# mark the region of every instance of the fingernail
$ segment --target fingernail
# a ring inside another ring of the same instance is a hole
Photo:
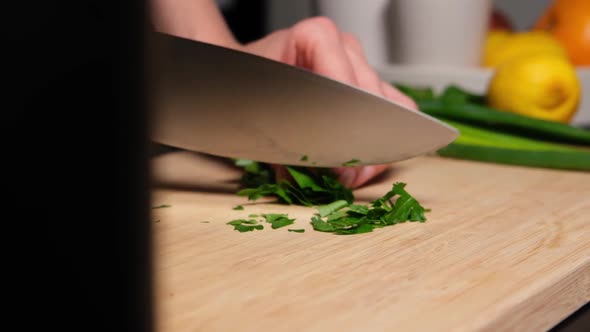
[[[355,169],[349,168],[351,169],[346,169],[341,172],[339,177],[339,181],[346,187],[351,187],[355,180],[356,176],[357,173]]]
[[[375,168],[372,166],[366,166],[364,167],[363,167],[359,170],[357,175],[353,184],[355,188],[356,187],[360,186],[367,182],[376,172]]]

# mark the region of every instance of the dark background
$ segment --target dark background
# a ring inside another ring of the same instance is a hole
[[[245,43],[258,39],[264,36],[267,29],[267,8],[265,0],[234,0],[232,5],[222,11],[227,23],[238,41]]]
[[[4,159],[10,168],[3,180],[11,185],[3,188],[11,199],[7,212],[12,218],[6,219],[3,243],[9,243],[6,253],[10,258],[3,269],[12,282],[4,282],[8,293],[14,296],[14,301],[5,299],[10,308],[6,318],[15,320],[19,331],[150,331],[153,327],[153,318],[149,176],[147,152],[150,106],[146,98],[146,49],[147,9],[141,0],[104,1],[12,2],[3,8],[3,22],[7,27],[3,47],[9,58],[5,63],[2,79],[9,88],[6,99],[15,103],[3,106],[4,114],[15,115],[3,123],[9,149]]]
[[[14,319],[21,330],[56,328],[61,331],[154,331],[153,282],[149,154],[151,145],[149,139],[151,106],[149,100],[150,51],[148,9],[143,0],[98,1],[76,1],[11,3],[4,8],[6,31],[11,31],[2,45],[8,55],[2,78],[9,88],[4,105],[3,135],[6,139],[5,160],[9,166],[4,183],[10,184],[5,189],[11,199],[7,214],[17,212],[17,218],[7,221],[4,240],[9,258],[5,267],[12,281],[7,284],[11,307],[9,319]],[[239,41],[246,42],[262,37],[264,29],[264,1],[241,1],[223,13]]]

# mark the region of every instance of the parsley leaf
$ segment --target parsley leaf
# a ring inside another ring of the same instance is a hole
[[[262,215],[266,222],[271,223],[279,219],[286,218],[289,216],[286,214],[264,214]]]
[[[236,225],[235,224],[234,229],[240,232],[247,232],[257,230],[261,230],[265,227],[262,225]]]
[[[305,229],[288,229],[289,232],[304,233],[305,231]]]
[[[348,208],[350,212],[352,212],[365,216],[369,211],[369,207],[360,205],[349,205]]]
[[[262,216],[265,218],[266,222],[271,223],[271,229],[275,229],[290,225],[294,223],[295,219],[289,219],[287,214],[263,214]]]
[[[232,225],[249,224],[257,224],[258,222],[256,220],[252,219],[247,220],[245,219],[237,219],[229,222],[226,224]]]
[[[249,200],[254,201],[262,197],[273,196],[278,198],[279,202],[291,205],[292,204],[307,206],[326,204],[339,200],[345,200],[351,204],[354,198],[351,190],[342,185],[337,179],[336,175],[329,169],[319,168],[313,171],[308,168],[302,167],[286,166],[289,175],[293,178],[293,182],[283,180],[276,182],[274,180],[274,174],[263,183],[250,181],[255,178],[260,180],[264,172],[271,171],[264,166],[260,166],[256,168],[248,164],[249,170],[245,171],[250,176],[243,175],[242,180],[242,188],[236,193],[240,196],[247,196]]]
[[[241,178],[241,183],[247,188],[253,188],[258,187],[264,184],[268,184],[273,183],[275,175],[270,165],[271,164],[261,163],[255,161],[243,159],[235,159],[235,165],[244,169],[244,173]]]
[[[300,169],[292,167],[287,167],[288,172],[293,178],[301,189],[310,189],[316,192],[325,192],[326,190],[316,183],[316,181],[311,174]]]
[[[318,207],[319,214],[321,217],[325,217],[330,214],[350,204],[345,200],[339,200],[329,204],[321,206]]]
[[[343,167],[350,167],[354,166],[359,163],[360,163],[360,160],[358,159],[352,159],[348,161],[343,163],[342,164]]]
[[[156,209],[167,208],[171,207],[171,205],[168,205],[165,204],[161,205],[152,207],[152,209]]]
[[[374,228],[374,226],[369,224],[360,224],[358,226],[346,229],[341,229],[336,231],[336,234],[342,235],[359,234],[365,233],[372,232]]]
[[[423,206],[405,190],[406,183],[395,183],[392,190],[383,197],[388,196],[399,195],[399,197],[389,213],[387,214],[386,218],[393,223],[409,221],[417,221],[424,222],[426,219],[424,215],[425,210]]]
[[[308,156],[307,155],[303,155],[300,160],[301,161],[308,161]]]
[[[229,222],[226,224],[234,226],[234,230],[236,230],[240,232],[245,232],[257,230],[261,230],[265,227],[262,225],[258,224],[258,221],[251,219],[245,220],[247,219],[237,219]]]
[[[318,231],[327,232],[333,232],[335,229],[333,225],[324,221],[319,218],[315,216],[312,219],[311,223],[314,229],[314,230]]]
[[[278,184],[264,184],[256,188],[249,188],[241,190],[238,193],[239,196],[247,196],[249,200],[254,201],[262,197],[267,196],[275,195],[287,203],[292,204],[291,196],[288,195],[285,189],[285,185],[282,183]]]
[[[238,205],[234,207],[233,210],[244,210],[244,207],[242,205]]]

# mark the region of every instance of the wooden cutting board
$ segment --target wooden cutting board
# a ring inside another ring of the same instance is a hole
[[[367,202],[382,195],[397,181],[406,182],[408,191],[431,210],[425,223],[405,223],[354,236],[341,236],[313,231],[308,222],[315,209],[267,202],[253,204],[235,194],[240,171],[219,160],[184,152],[154,158],[153,205],[168,204],[172,207],[153,210],[155,241],[158,328],[163,331],[543,331],[555,325],[590,300],[590,173],[560,171],[508,166],[429,157],[423,157],[397,164],[379,180],[355,192],[356,201]],[[306,233],[293,233],[283,229],[239,233],[225,222],[257,213],[287,213],[298,220],[293,228],[306,228]],[[231,208],[241,203],[246,210],[236,211]]]

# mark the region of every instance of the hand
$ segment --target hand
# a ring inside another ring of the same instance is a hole
[[[342,82],[356,86],[414,109],[418,109],[413,100],[394,88],[386,82],[381,81],[377,73],[369,66],[360,43],[353,35],[340,31],[332,21],[323,17],[316,17],[301,21],[289,29],[277,31],[257,41],[241,46],[241,50],[278,61],[301,67]],[[367,166],[334,168],[333,170],[339,177],[340,182],[350,188],[356,188],[361,186],[371,179],[385,171],[390,166],[386,164]],[[286,176],[286,171],[282,166],[274,165],[275,171],[278,177],[282,178]]]

